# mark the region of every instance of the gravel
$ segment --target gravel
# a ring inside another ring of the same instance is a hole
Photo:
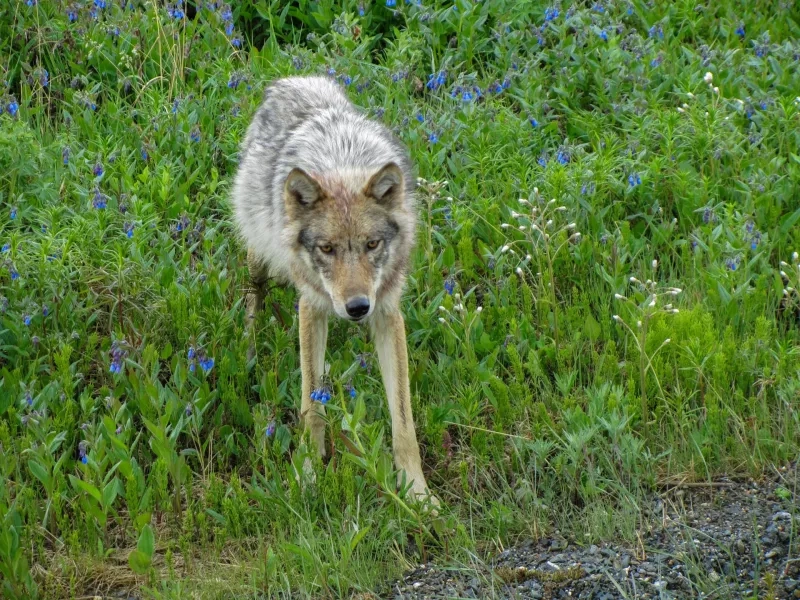
[[[735,482],[723,479],[706,486],[672,488],[652,498],[644,516],[647,527],[640,531],[640,543],[632,544],[610,542],[585,546],[556,536],[528,541],[486,559],[481,567],[457,568],[431,563],[419,566],[381,592],[380,597],[393,600],[471,598],[536,599],[587,598],[606,600],[621,598],[648,598],[671,599],[694,598],[800,598],[800,515],[796,484],[798,471],[794,468],[775,471],[760,481]]]

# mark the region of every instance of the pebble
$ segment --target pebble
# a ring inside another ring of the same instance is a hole
[[[779,597],[800,599],[800,564],[789,551],[792,532],[797,530],[797,498],[774,502],[774,490],[779,484],[786,489],[786,482],[776,479],[759,483],[738,484],[723,490],[676,490],[645,505],[658,507],[636,545],[609,541],[584,547],[569,543],[560,532],[554,531],[548,539],[524,541],[502,552],[480,569],[445,569],[432,562],[411,571],[403,581],[393,584],[392,593],[375,597],[398,600],[443,600],[447,598],[481,598],[551,600],[579,599],[616,600],[621,594],[611,580],[635,586],[637,598],[656,600],[694,597],[698,589],[713,586],[721,597],[741,598],[751,596],[756,583],[762,582],[768,573],[774,578]],[[686,526],[693,527],[692,538],[685,537]],[[637,559],[643,546],[647,555]],[[686,507],[687,513],[678,512],[681,506]]]

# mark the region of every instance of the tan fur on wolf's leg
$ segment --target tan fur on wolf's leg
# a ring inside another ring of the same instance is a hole
[[[312,391],[322,380],[328,331],[327,315],[314,309],[311,303],[301,297],[299,301],[299,325],[302,384],[301,418],[305,425],[306,429],[310,430],[311,438],[321,455],[325,457],[325,431],[324,408],[320,403],[313,402],[310,397]]]
[[[404,318],[398,310],[386,315],[376,315],[371,326],[391,416],[394,460],[398,469],[405,471],[406,483],[413,481],[411,490],[420,499],[427,495],[433,504],[438,504],[438,500],[429,490],[422,471],[420,453],[415,431],[410,398],[410,388],[408,374],[408,357]]]
[[[258,261],[252,250],[248,249],[247,255],[247,259],[249,274],[249,285],[246,297],[245,331],[250,340],[247,353],[247,360],[250,361],[255,355],[255,337],[253,329],[253,324],[257,314],[263,308],[265,293],[265,288],[268,278],[266,269],[263,264]]]

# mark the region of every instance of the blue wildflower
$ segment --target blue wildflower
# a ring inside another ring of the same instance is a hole
[[[16,207],[12,207],[10,211],[10,219],[12,220],[16,219],[18,210]]]
[[[604,41],[608,41],[608,35],[606,31],[605,30],[601,30],[599,34],[599,37]]]
[[[439,139],[438,135],[434,132],[432,132],[428,135],[428,139],[431,144],[435,144],[437,143]]]
[[[133,237],[134,227],[135,227],[133,223],[131,222],[126,221],[123,225],[123,229],[127,237],[130,239]]]
[[[529,120],[530,124],[535,128],[536,128],[540,125],[539,124],[538,120],[532,117]]]
[[[200,130],[198,125],[195,125],[192,129],[190,133],[190,139],[191,141],[196,143],[200,141],[201,137]]]
[[[650,63],[650,66],[654,68],[659,66],[663,61],[663,57],[662,55],[658,55],[658,56],[652,59]]]
[[[359,3],[358,8],[358,13],[361,17],[365,16],[365,8],[363,3]]]
[[[352,78],[348,75],[343,75],[342,80],[345,86],[349,86],[352,82]]]
[[[559,149],[557,153],[556,159],[560,164],[565,165],[569,163],[570,157],[569,153],[567,151]]]
[[[628,176],[628,182],[630,187],[635,187],[641,184],[641,179],[640,177],[637,173],[633,173]]]
[[[751,238],[750,241],[751,251],[755,251],[761,240],[762,235],[760,232],[756,231]]]
[[[452,295],[454,291],[455,287],[455,281],[452,277],[448,277],[445,281],[444,284],[444,288],[448,295]]]
[[[233,34],[234,30],[234,25],[231,21],[225,23],[225,31],[226,35],[230,37]]]
[[[77,21],[78,17],[77,11],[75,8],[71,7],[67,9],[67,15],[69,22],[73,22]]]
[[[592,8],[595,12],[601,13],[605,13],[605,8],[602,4],[598,2],[597,4],[596,2]]]
[[[355,388],[351,387],[349,391],[349,394],[351,398],[355,398],[357,394]]]
[[[429,74],[428,80],[426,84],[427,88],[434,91],[446,83],[446,71],[440,71],[436,73]]]
[[[81,441],[78,446],[79,458],[82,463],[85,464],[88,462],[86,452],[87,454],[88,443],[85,441]]]
[[[743,23],[740,23],[736,29],[735,30],[735,34],[741,38],[745,38],[745,27]]]
[[[23,322],[25,326],[30,326],[31,322],[31,317],[29,314],[25,314],[24,316],[23,314]]]
[[[26,0],[26,5],[30,7],[32,7],[36,5],[37,4],[37,0]]]
[[[738,267],[738,262],[739,262],[738,258],[731,258],[727,259],[725,264],[728,269],[732,271],[736,271]]]
[[[241,39],[237,36],[231,40],[232,45],[236,48],[241,48],[242,44],[242,43]]]
[[[416,114],[416,120],[421,123],[422,123],[426,120],[425,119],[424,115],[420,112]]]
[[[98,209],[105,209],[107,206],[107,196],[100,191],[99,187],[96,186],[92,204],[93,208]]]
[[[109,371],[113,373],[120,373],[122,370],[122,366],[123,362],[127,357],[129,353],[127,349],[127,343],[123,340],[114,340],[109,353],[112,359]]]
[[[240,71],[236,71],[232,73],[227,84],[230,89],[236,89],[242,82],[246,81],[247,77],[245,74]]]
[[[193,412],[193,408],[191,403],[187,403],[186,407],[185,408],[185,416],[187,417],[191,416]]]
[[[42,69],[39,75],[39,80],[42,87],[47,87],[49,84],[49,74],[47,70],[46,69]]]
[[[274,436],[276,429],[276,425],[274,420],[267,425],[267,426],[265,430],[265,436],[268,438]]]
[[[498,94],[502,92],[504,88],[503,87],[501,83],[497,81],[495,81],[488,87],[489,91]]]
[[[395,7],[396,5],[396,0],[386,0],[386,2],[385,3],[387,7]]]
[[[545,18],[545,22],[549,22],[554,20],[559,17],[560,12],[557,7],[551,7],[546,9],[544,14]]]
[[[546,167],[547,163],[546,154],[542,153],[537,160],[537,163],[542,167]]]
[[[230,6],[227,4],[222,7],[220,12],[220,16],[223,21],[231,21],[233,17],[232,12]]]
[[[70,150],[69,146],[65,146],[62,151],[62,161],[65,166],[69,163],[70,155]]]
[[[13,264],[9,264],[8,266],[10,274],[12,281],[15,280],[19,279],[20,276],[18,272]]]
[[[324,387],[313,390],[309,397],[314,401],[319,402],[324,405],[331,399],[331,394],[329,388]]]
[[[99,9],[105,9],[107,5],[107,4],[106,0],[94,0],[94,6],[98,8]]]
[[[7,105],[7,109],[9,113],[12,117],[16,116],[19,110],[19,104],[13,96]]]
[[[42,313],[43,317],[47,317],[49,314],[49,308],[47,305],[43,305],[42,308]]]
[[[467,102],[471,102],[473,98],[473,94],[469,91],[464,91],[462,94],[462,101]]]
[[[6,242],[2,247],[0,250],[3,253],[7,253],[9,252],[11,247],[10,244],[11,243]]]
[[[102,164],[98,161],[94,166],[93,169],[93,173],[95,177],[101,177],[104,173],[104,169]]]
[[[650,27],[648,31],[648,37],[653,38],[659,37],[657,38],[663,39],[664,35],[663,28],[661,24],[657,24]]]
[[[210,357],[203,357],[199,362],[202,369],[206,372],[210,371],[214,366],[215,362],[214,358]]]

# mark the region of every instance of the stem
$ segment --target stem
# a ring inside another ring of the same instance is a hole
[[[649,317],[646,314],[643,318],[639,344],[640,356],[640,383],[641,403],[642,419],[644,426],[646,432],[648,428],[648,402],[646,386],[647,361],[646,359],[645,346],[647,327]]]

